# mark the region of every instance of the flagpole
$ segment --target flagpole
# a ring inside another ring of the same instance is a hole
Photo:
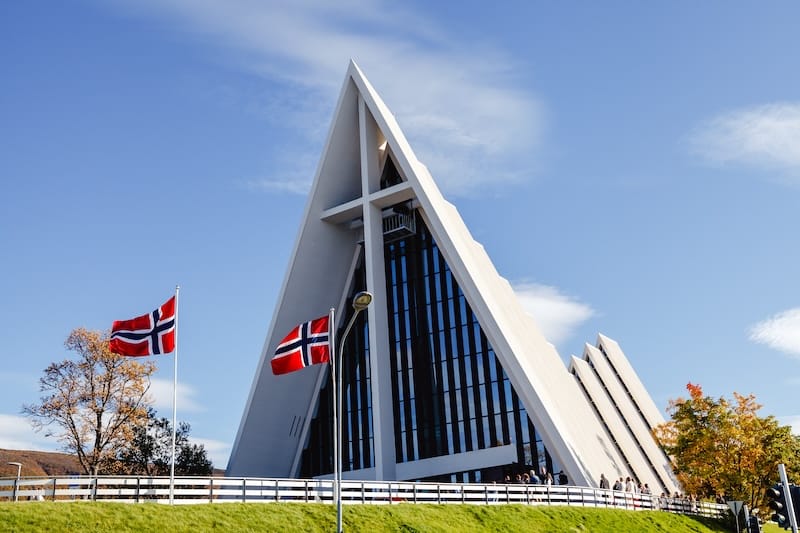
[[[329,337],[329,355],[331,367],[331,377],[333,397],[333,430],[334,434],[333,445],[333,495],[334,501],[338,509],[340,498],[339,473],[339,439],[340,441],[338,418],[338,410],[337,401],[338,397],[336,373],[336,349],[335,334],[336,330],[335,321],[335,308],[330,308],[329,313],[328,331]]]
[[[177,285],[175,291],[175,344],[174,355],[173,384],[173,405],[171,455],[170,480],[170,505],[174,504],[174,487],[175,465],[176,451],[177,413],[177,383],[178,361],[178,323],[179,285]]]

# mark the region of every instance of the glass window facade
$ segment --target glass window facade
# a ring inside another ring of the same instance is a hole
[[[346,340],[343,351],[342,374],[342,430],[342,465],[343,471],[363,469],[373,467],[374,461],[373,426],[368,331],[367,313],[362,312],[357,317],[353,327]],[[333,391],[329,377],[320,392],[317,410],[310,424],[308,443],[303,451],[300,472],[301,477],[312,477],[333,472]],[[351,295],[365,288],[363,265],[357,271],[355,277],[355,287]],[[344,326],[350,319],[353,311],[350,300],[345,307],[348,311],[348,315],[338,322]],[[343,327],[337,331],[337,339],[341,338]]]
[[[398,463],[488,448],[497,445],[514,444],[517,449],[517,464],[489,471],[458,472],[427,479],[447,481],[490,481],[510,472],[544,467],[551,472],[557,467],[552,461],[452,273],[424,223],[417,219],[417,234],[385,244],[385,257],[389,318],[396,457]]]
[[[417,219],[417,233],[384,244],[389,339],[391,350],[386,357],[391,368],[396,462],[401,463],[514,443],[517,453],[516,463],[483,470],[450,473],[425,479],[441,481],[493,481],[524,470],[545,468],[551,473],[561,468],[550,457],[446,262],[422,220]],[[373,463],[372,428],[366,315],[362,313],[359,327],[352,333],[345,351],[351,359],[343,377],[345,381],[347,422],[344,432],[343,470],[371,467]],[[304,452],[301,475],[310,476],[332,472],[331,448],[323,446],[330,440],[330,389],[327,385],[321,394],[317,415],[312,422],[309,445]],[[364,279],[361,271],[358,282]]]

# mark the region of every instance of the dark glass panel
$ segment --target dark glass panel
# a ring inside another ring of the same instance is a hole
[[[545,466],[552,471],[554,464],[494,353],[456,280],[424,223],[417,217],[417,234],[384,244],[389,344],[393,350],[384,359],[391,367],[396,461],[404,462],[513,443],[517,451],[517,463],[483,471],[453,472],[429,480],[491,481],[515,468]],[[348,340],[347,352],[354,354],[345,373],[346,428],[343,452],[346,456],[345,468],[367,468],[373,465],[373,439],[368,348],[366,341],[367,325],[364,321]],[[331,471],[330,440],[330,389],[327,385],[320,394],[320,402],[309,432],[309,445],[303,453],[302,475],[320,475]],[[363,282],[363,270],[358,279]]]

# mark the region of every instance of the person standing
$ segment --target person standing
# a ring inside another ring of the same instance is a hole
[[[601,474],[600,479],[599,486],[601,489],[605,489],[607,490],[610,488],[608,479],[603,475],[605,474]]]

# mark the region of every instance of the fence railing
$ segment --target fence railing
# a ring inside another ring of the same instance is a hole
[[[587,487],[513,484],[448,483],[362,481],[346,481],[342,482],[342,500],[344,504],[394,504],[403,502],[418,503],[494,505],[504,504],[557,505],[616,508],[634,510],[658,509],[671,512],[721,518],[728,514],[729,508],[723,504],[667,498]],[[79,500],[108,500],[133,503],[148,502],[169,503],[171,489],[169,477],[101,476],[96,477],[12,478],[0,479],[0,500],[13,501],[48,500],[58,501]],[[333,503],[333,480],[211,477],[175,477],[173,490],[174,504],[187,504],[241,502],[310,502]]]

